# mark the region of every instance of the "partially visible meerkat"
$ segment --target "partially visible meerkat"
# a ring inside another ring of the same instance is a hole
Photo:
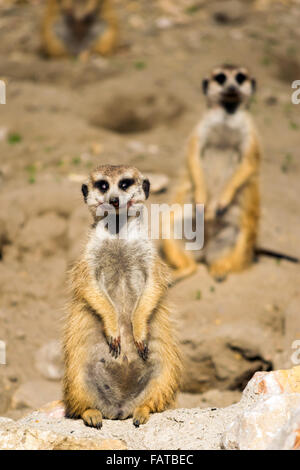
[[[42,26],[42,45],[44,52],[48,55],[53,57],[76,56],[92,53],[103,55],[110,55],[114,50],[116,46],[118,37],[118,24],[112,2],[112,0],[47,0],[47,4]]]
[[[251,98],[255,90],[255,80],[246,68],[230,65],[223,65],[212,70],[209,78],[203,80],[203,91],[207,100],[208,109],[196,127],[189,139],[186,158],[186,171],[176,199],[176,203],[183,204],[189,202],[205,205],[205,248],[198,253],[200,259],[206,262],[213,277],[221,281],[231,272],[244,270],[253,261],[258,226],[260,209],[259,186],[258,181],[261,152],[256,129],[248,110]],[[197,267],[195,258],[181,247],[178,241],[171,238],[163,241],[163,248],[166,259],[175,268],[174,279],[180,279],[193,273]]]
[[[68,417],[83,419],[86,425],[98,428],[102,426],[102,418],[123,419],[132,416],[134,425],[138,426],[146,422],[151,412],[160,412],[173,405],[180,382],[181,362],[165,299],[168,282],[168,270],[157,254],[151,241],[139,229],[139,216],[143,210],[143,202],[148,198],[150,183],[137,169],[129,166],[116,166],[107,165],[99,167],[92,172],[87,183],[82,186],[83,195],[94,221],[89,233],[88,242],[84,253],[71,272],[72,299],[66,324],[64,339],[65,367],[64,386],[64,398]],[[116,225],[113,229],[105,222],[104,211],[116,210]],[[124,228],[123,220],[127,220],[127,234],[124,238],[120,236]]]

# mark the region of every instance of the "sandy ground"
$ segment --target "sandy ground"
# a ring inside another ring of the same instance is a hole
[[[174,11],[167,1],[121,1],[117,2],[122,31],[121,47],[111,59],[95,57],[85,64],[73,60],[47,61],[39,53],[39,23],[42,11],[41,2],[15,7],[1,7],[0,28],[0,77],[7,81],[7,104],[0,109],[0,337],[7,345],[7,366],[0,365],[0,414],[15,417],[16,411],[11,409],[11,398],[20,385],[41,378],[35,363],[36,352],[47,342],[60,336],[64,306],[67,298],[66,271],[78,254],[88,225],[88,217],[80,193],[80,182],[91,168],[100,163],[131,163],[143,170],[167,174],[171,180],[167,193],[153,196],[151,202],[169,201],[182,165],[186,137],[205,107],[201,93],[201,80],[213,65],[225,62],[242,63],[250,67],[258,82],[258,90],[252,111],[259,130],[264,151],[261,173],[262,215],[259,244],[300,257],[299,190],[299,147],[300,107],[291,103],[291,81],[300,79],[299,36],[300,4],[285,8],[278,3],[266,11],[255,11],[252,1],[178,1]],[[235,401],[245,383],[255,370],[291,366],[292,342],[300,337],[299,302],[299,266],[263,258],[248,271],[231,277],[224,284],[215,284],[201,265],[197,274],[170,290],[170,299],[175,305],[180,324],[182,348],[188,358],[185,373],[185,392],[219,391],[218,406],[224,392],[227,400]],[[202,401],[198,395],[185,395],[181,407],[196,406]],[[18,416],[27,411],[20,408]]]

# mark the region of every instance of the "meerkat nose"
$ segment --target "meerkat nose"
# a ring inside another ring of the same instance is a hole
[[[235,86],[236,85],[231,85],[227,88],[227,92],[231,93],[235,93],[237,90]]]
[[[115,207],[116,208],[120,207],[119,206],[119,198],[117,197],[112,197],[111,199],[110,197],[109,203]]]

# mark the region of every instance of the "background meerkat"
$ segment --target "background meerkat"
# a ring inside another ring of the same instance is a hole
[[[137,169],[129,166],[107,166],[99,167],[91,173],[88,183],[82,186],[83,195],[94,220],[84,255],[71,272],[72,300],[66,324],[64,340],[65,361],[64,394],[67,416],[75,418],[81,417],[88,426],[101,427],[102,417],[112,419],[124,419],[133,415],[134,426],[138,426],[148,420],[149,413],[162,411],[173,405],[179,384],[181,364],[169,317],[169,311],[164,299],[168,282],[168,271],[156,253],[151,241],[138,230],[138,217],[134,214],[128,216],[128,232],[126,240],[119,237],[123,228],[118,221],[114,230],[109,230],[102,216],[97,215],[97,209],[114,207],[120,220],[121,212],[128,209],[142,211],[142,203],[148,197],[150,184]]]
[[[246,68],[229,65],[224,65],[213,70],[209,78],[203,80],[203,90],[207,100],[208,109],[190,137],[188,144],[185,175],[176,199],[176,203],[183,204],[192,200],[193,204],[205,204],[205,245],[198,257],[208,263],[211,274],[217,279],[223,279],[229,272],[243,270],[252,262],[257,235],[260,208],[258,178],[261,152],[255,127],[247,108],[255,89],[255,80],[251,78]],[[168,261],[175,269],[175,280],[187,276],[196,270],[196,262],[190,253],[184,251],[176,240],[163,240],[163,250]]]
[[[42,26],[42,43],[44,51],[50,56],[58,57],[92,53],[97,53],[103,55],[108,55],[112,53],[117,43],[118,31],[117,21],[112,4],[112,0],[48,0]]]

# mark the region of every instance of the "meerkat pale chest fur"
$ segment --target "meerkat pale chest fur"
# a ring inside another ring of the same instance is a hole
[[[83,194],[94,220],[83,257],[74,267],[72,273],[72,300],[65,330],[65,365],[64,394],[68,417],[82,417],[87,425],[101,427],[102,417],[121,420],[133,415],[136,426],[147,421],[150,412],[161,411],[173,404],[179,383],[180,360],[169,317],[169,312],[164,299],[168,282],[168,273],[165,266],[160,260],[151,242],[141,227],[143,204],[149,193],[149,182],[133,167],[107,165],[98,168],[91,174],[88,184],[82,186]]]
[[[207,100],[207,110],[189,138],[184,178],[176,197],[176,203],[183,204],[191,201],[195,204],[205,204],[205,240],[204,249],[198,254],[198,259],[207,262],[212,275],[218,280],[224,279],[229,272],[242,270],[252,263],[259,219],[259,197],[258,178],[260,157],[261,153],[256,130],[248,109],[251,97],[255,89],[255,82],[246,68],[229,65],[214,68],[209,78],[203,80],[203,90]],[[195,257],[184,251],[175,239],[163,241],[163,249],[167,260],[175,269],[174,280],[193,274],[197,267]]]

